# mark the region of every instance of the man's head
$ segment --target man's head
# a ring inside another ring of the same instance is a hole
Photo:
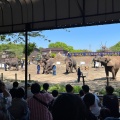
[[[33,83],[31,86],[31,92],[34,94],[36,94],[40,92],[40,88],[41,88],[39,84],[37,83]]]
[[[21,87],[17,89],[16,96],[18,98],[24,98],[25,92],[24,88]]]
[[[53,97],[57,97],[58,95],[58,91],[57,90],[53,90],[52,93]]]
[[[91,105],[92,106],[95,102],[95,97],[92,93],[88,93],[84,96],[83,100],[87,108],[89,109]]]
[[[49,88],[49,84],[48,83],[44,83],[43,85],[43,89],[47,91]]]
[[[83,90],[80,90],[79,93],[79,94],[81,98],[84,94]]]
[[[66,92],[68,93],[72,93],[73,91],[73,87],[69,84],[67,84],[65,88],[66,88]]]
[[[111,86],[106,86],[106,88],[105,88],[107,93],[110,94],[112,94],[114,92],[114,88]]]
[[[13,81],[13,87],[16,88],[17,88],[19,84],[16,80],[14,83]]]
[[[81,99],[77,95],[65,93],[66,94],[59,95],[57,99],[55,101],[53,105],[52,111],[53,119],[56,120],[85,120],[85,107]]]
[[[87,85],[83,85],[82,87],[82,91],[83,90],[85,94],[89,92],[89,86]]]

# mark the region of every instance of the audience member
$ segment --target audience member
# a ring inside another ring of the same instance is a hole
[[[87,120],[97,120],[97,118],[91,111],[91,106],[93,106],[95,102],[95,97],[92,93],[88,93],[84,96],[83,100],[86,106],[87,115],[86,116]]]
[[[52,92],[52,96],[56,99],[58,95],[58,91],[57,90],[53,90]]]
[[[97,97],[98,96],[94,94],[95,98],[95,101],[93,105],[91,106],[90,107],[90,111],[97,117],[99,117],[100,113],[100,111],[101,107],[99,106],[100,102],[99,98]],[[87,85],[83,85],[82,87],[82,91],[83,90],[85,95],[84,96],[88,93],[89,93],[89,86]],[[84,97],[83,98],[84,100]]]
[[[40,92],[45,93],[47,92],[49,88],[49,84],[48,83],[44,83],[43,86],[43,90]]]
[[[108,117],[103,120],[120,120],[119,118]]]
[[[59,95],[57,99],[55,101],[53,105],[52,113],[53,117],[53,120],[86,120],[85,118],[86,116],[85,107],[82,100],[77,95],[65,93],[66,94]]]
[[[112,86],[106,86],[105,90],[106,88],[106,95],[103,96],[103,106],[109,109],[111,112],[112,117],[118,118],[119,116],[119,104],[117,96],[114,94],[113,95],[114,89]]]
[[[49,110],[52,112],[53,105],[58,96],[58,91],[57,90],[53,90],[52,93],[53,99],[49,104]]]
[[[80,96],[82,100],[84,96],[84,91],[82,90],[79,91],[79,96]]]
[[[16,92],[19,84],[16,80],[14,83],[13,81],[13,87],[14,88],[10,89],[10,93],[12,97],[12,99],[16,97]]]
[[[6,88],[5,84],[0,80],[0,120],[9,120],[9,115],[7,110],[8,108],[11,104],[12,98],[10,94]]]
[[[111,117],[111,113],[109,109],[107,108],[101,108],[100,113],[100,120],[103,120],[108,117]]]
[[[30,116],[30,120],[52,120],[52,116],[50,112],[47,107],[48,103],[48,102],[45,95],[42,93],[40,93],[40,85],[37,83],[33,83],[31,86],[31,91],[34,95],[32,98],[28,99],[28,105],[31,113]]]
[[[73,93],[73,89],[72,85],[68,84],[67,84],[65,88],[67,93]]]
[[[24,98],[25,92],[23,88],[21,87],[22,88],[18,88],[16,92],[17,93],[16,96],[17,97],[12,100],[12,105],[8,108],[10,109],[8,109],[12,118],[12,119],[17,120],[28,120],[29,118],[29,109],[27,103],[26,99],[25,101]]]

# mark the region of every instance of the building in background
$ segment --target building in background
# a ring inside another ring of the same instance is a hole
[[[41,52],[43,54],[49,53],[49,52],[57,54],[58,53],[63,54],[61,55],[65,55],[69,52],[65,50],[64,50],[61,48],[44,48],[46,49],[42,49]]]

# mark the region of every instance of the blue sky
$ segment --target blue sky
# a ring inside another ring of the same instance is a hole
[[[106,45],[109,49],[109,47],[114,45],[118,42],[120,41],[120,24],[111,24],[107,25],[91,26],[84,27],[68,28],[67,31],[63,29],[49,30],[44,31],[42,32],[46,37],[49,40],[51,40],[51,42],[46,41],[39,37],[34,38],[30,38],[30,42],[35,42],[38,48],[39,47],[47,48],[50,43],[54,43],[60,41],[58,42],[63,42],[70,46],[73,46],[74,49],[88,49],[93,51],[97,51],[95,50],[100,49],[101,45]],[[69,31],[71,32],[66,32]]]

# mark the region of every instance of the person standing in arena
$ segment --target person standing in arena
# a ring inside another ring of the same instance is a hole
[[[80,66],[78,66],[77,74],[78,78],[78,82],[80,82],[80,77],[82,74],[81,69],[80,71]]]

